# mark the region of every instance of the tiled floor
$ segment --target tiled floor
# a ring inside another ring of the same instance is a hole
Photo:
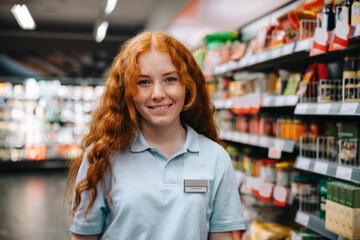
[[[63,170],[58,171],[31,173],[30,172],[20,173],[6,173],[0,172],[0,240],[69,240],[71,236],[67,226],[67,220],[69,208],[64,202],[64,192],[66,185],[66,176]]]

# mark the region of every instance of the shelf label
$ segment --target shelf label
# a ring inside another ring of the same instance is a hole
[[[290,96],[286,96],[286,105],[289,106],[294,106],[298,103],[299,97],[298,95],[288,95]]]
[[[344,114],[348,115],[355,114],[357,109],[358,103],[342,103],[340,111],[340,114]]]
[[[316,109],[315,113],[318,114],[328,114],[330,111],[331,103],[320,103],[316,105]]]
[[[272,98],[273,97],[268,96],[264,96],[262,100],[262,105],[263,107],[267,107],[270,106]]]
[[[279,58],[281,55],[282,48],[280,46],[279,48],[273,49],[270,54],[271,59]]]
[[[268,152],[268,157],[274,159],[280,159],[281,157],[281,153],[282,153],[281,149],[273,147],[269,147]]]
[[[347,180],[351,180],[352,170],[352,168],[341,166],[337,166],[336,171],[335,177]]]
[[[241,58],[241,60],[239,62],[239,67],[243,67],[248,65],[248,61],[249,57],[245,57]]]
[[[321,174],[326,175],[328,168],[328,163],[319,161],[315,161],[315,163],[313,171],[314,172]]]
[[[236,142],[241,142],[241,133],[236,131],[234,131],[233,136],[233,140]]]
[[[305,114],[307,112],[308,104],[303,103],[299,103],[298,105],[297,103],[295,110],[295,114]]]
[[[299,157],[296,162],[295,165],[296,168],[305,170],[309,170],[309,168],[311,160],[306,158],[300,157]]]
[[[258,62],[264,62],[268,60],[268,52],[267,51],[259,54],[258,55]]]
[[[309,38],[304,40],[299,41],[296,43],[295,52],[303,51],[307,51],[311,48],[310,47],[311,44],[310,44],[313,40],[313,38]]]
[[[286,101],[286,96],[277,96],[275,100],[275,106],[284,106]]]
[[[249,144],[254,145],[258,145],[258,136],[254,135],[250,135]]]
[[[284,47],[283,45],[282,52],[282,56],[291,54],[293,51],[295,44],[296,43],[292,43],[288,44],[287,43]]]
[[[252,65],[257,63],[257,55],[253,55],[249,58],[248,65]]]
[[[246,143],[244,144],[248,143],[249,135],[246,133],[241,133],[240,142],[242,143]]]
[[[296,215],[295,222],[296,222],[304,226],[308,226],[309,220],[309,215],[306,214],[300,211],[298,211]]]
[[[226,101],[225,99],[224,107],[227,109],[231,109],[233,105],[233,100],[231,99],[227,99]]]
[[[268,147],[269,145],[269,138],[266,136],[260,136],[259,139],[258,145],[262,147]]]

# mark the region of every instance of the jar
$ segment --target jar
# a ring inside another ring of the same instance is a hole
[[[292,184],[290,184],[291,180],[291,171],[293,164],[294,163],[288,162],[281,162],[275,164],[276,178],[276,185],[282,186],[284,187],[288,187]]]
[[[259,174],[260,178],[264,179],[265,181],[266,177],[266,159],[261,159],[259,165]]]
[[[276,182],[276,176],[275,165],[277,161],[276,160],[272,160],[268,159],[267,161],[266,159],[266,167],[265,176],[266,174],[265,179],[266,181],[274,183]]]
[[[309,196],[311,192],[311,179],[305,176],[294,176],[291,183],[291,192],[295,198],[299,198],[301,192],[302,197],[306,198],[309,197]]]
[[[301,120],[297,119],[295,119],[293,125],[294,125],[293,128],[294,129],[293,140],[298,141],[300,140],[300,136],[304,134],[306,129],[305,130],[304,124]]]

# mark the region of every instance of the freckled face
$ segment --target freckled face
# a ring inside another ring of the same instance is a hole
[[[139,56],[137,61],[140,68],[140,77],[137,79],[138,93],[134,98],[134,102],[137,110],[141,116],[141,127],[177,127],[181,126],[180,119],[180,114],[184,106],[186,90],[185,86],[181,84],[178,71],[172,63],[170,55],[167,53],[152,50],[149,52],[144,53]]]

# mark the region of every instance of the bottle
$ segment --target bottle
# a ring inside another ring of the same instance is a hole
[[[332,31],[335,27],[335,14],[333,11],[333,1],[331,0],[324,0],[325,7],[324,10],[322,20],[322,28],[328,31]]]
[[[360,2],[359,0],[355,0],[352,5],[352,15],[351,13],[352,19],[351,23],[353,26],[357,26],[355,25],[360,24]]]
[[[347,101],[352,101],[356,100],[357,90],[357,85],[355,81],[355,79],[357,75],[356,58],[353,54],[347,53],[347,54],[344,59],[343,77],[344,87],[345,85],[344,94],[344,100]]]
[[[343,1],[341,0],[336,0],[334,1],[335,15],[335,27],[336,25],[336,21],[341,21],[341,12],[343,5]]]
[[[346,17],[344,18],[346,19],[343,19],[345,23],[347,23],[351,25],[351,20],[352,6],[353,0],[344,0],[343,3],[344,6],[342,10],[343,10]]]

